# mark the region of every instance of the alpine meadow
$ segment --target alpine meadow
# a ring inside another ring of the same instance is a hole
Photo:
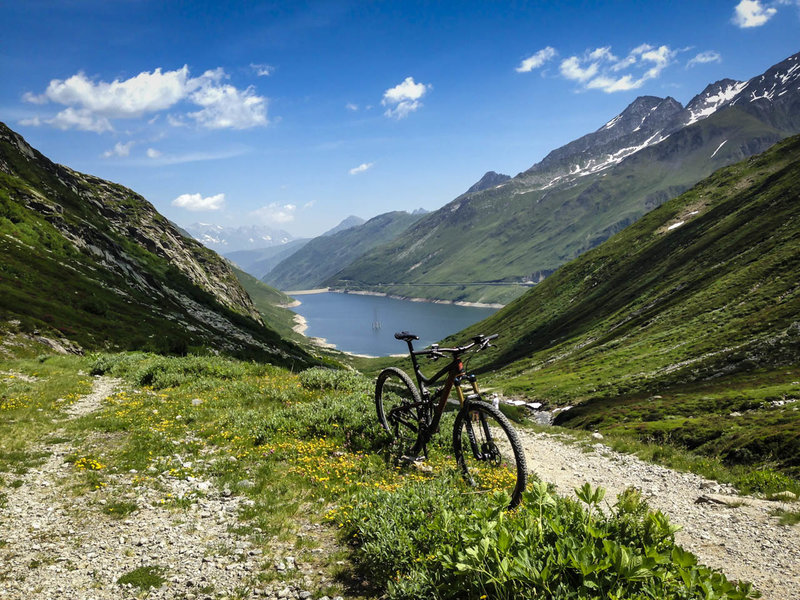
[[[0,599],[339,600],[800,600],[800,65],[798,0],[715,0],[702,6],[650,2],[531,4],[471,2],[157,4],[35,1],[8,6],[0,118]],[[339,328],[396,346],[341,351],[332,333],[313,331],[319,305]],[[333,310],[331,298],[354,302],[365,331]],[[450,320],[433,309],[482,313],[433,333]],[[420,326],[402,306],[429,309],[428,327]],[[382,312],[407,321],[400,333]],[[473,323],[428,347],[424,342]]]

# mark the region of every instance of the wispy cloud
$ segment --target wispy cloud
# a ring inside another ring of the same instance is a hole
[[[112,149],[108,150],[102,154],[102,158],[121,157],[126,157],[130,155],[130,151],[133,146],[135,142],[131,141],[125,143],[118,142]]]
[[[762,26],[768,21],[777,13],[777,9],[771,6],[765,6],[758,0],[741,0],[735,7],[733,19],[734,24],[741,28],[750,28]]]
[[[384,115],[391,118],[402,119],[406,117],[411,113],[419,109],[423,104],[419,101],[433,87],[429,84],[416,83],[412,77],[406,77],[403,82],[385,91],[381,103],[384,106],[388,107]]]
[[[578,84],[585,90],[597,89],[609,93],[639,89],[645,82],[659,77],[663,70],[672,63],[678,52],[665,45],[656,47],[648,44],[643,44],[631,50],[626,56],[621,58],[615,55],[609,46],[587,50],[584,54],[565,57],[559,64],[559,72],[562,77]],[[517,70],[523,72],[531,71],[540,60],[536,56],[549,49],[542,57],[556,57],[557,51],[549,47],[530,57],[531,68],[526,71],[521,67],[526,66],[524,61]],[[703,58],[711,58],[710,53]]]
[[[557,55],[557,51],[553,47],[547,46],[522,61],[515,69],[517,72],[524,73],[530,72],[541,67],[552,59]]]
[[[227,128],[242,129],[267,125],[267,99],[258,95],[252,87],[241,89],[224,82],[229,77],[222,68],[209,70],[197,77],[190,77],[188,66],[168,72],[158,68],[151,72],[143,72],[126,80],[94,81],[81,72],[66,79],[52,79],[42,94],[27,93],[22,97],[27,102],[42,106],[51,103],[67,106],[52,118],[37,119],[39,124],[48,124],[61,129],[77,129],[101,133],[113,130],[112,119],[135,119],[170,109],[183,102],[197,106],[200,110],[167,119],[172,124],[185,124],[185,118],[193,119],[198,126],[213,129]]]
[[[714,63],[718,63],[722,61],[721,56],[719,52],[713,51],[706,51],[698,54],[694,57],[688,61],[686,67],[689,68],[699,64]]]
[[[130,166],[143,166],[154,167],[181,164],[194,162],[213,161],[233,158],[244,155],[251,151],[251,148],[244,146],[210,152],[191,152],[179,154],[167,154],[152,148],[148,149],[146,153],[147,158],[132,158],[125,163]]]
[[[348,102],[345,106],[346,109],[350,111],[355,112],[359,110],[359,106],[357,104],[351,103]]]
[[[269,203],[271,204],[261,207],[250,214],[258,218],[267,224],[284,224],[293,221],[295,217],[296,205],[289,204]]]
[[[349,175],[356,175],[364,172],[370,169],[375,163],[363,163],[349,170]]]
[[[221,193],[213,196],[205,197],[198,193],[193,194],[183,194],[179,196],[172,201],[172,205],[177,207],[184,208],[190,211],[198,212],[203,211],[215,211],[220,210],[224,207],[225,199],[225,194]]]
[[[255,64],[251,63],[250,66],[257,76],[261,77],[268,76],[272,75],[275,71],[275,67],[267,64]]]

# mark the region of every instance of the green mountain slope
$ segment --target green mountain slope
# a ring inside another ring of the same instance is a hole
[[[28,335],[46,338],[63,338],[87,349],[117,348],[183,352],[195,345],[281,362],[310,360],[304,351],[265,326],[259,314],[227,263],[197,242],[184,237],[142,197],[123,187],[52,163],[4,125],[0,123],[0,321],[12,324]]]
[[[747,82],[717,82],[684,108],[672,99],[641,97],[599,130],[554,151],[540,163],[511,180],[486,190],[460,196],[439,210],[426,216],[393,242],[370,251],[324,283],[329,286],[449,300],[508,301],[525,292],[525,286],[541,280],[563,264],[594,247],[667,200],[674,197],[719,168],[763,151],[781,139],[800,132],[797,55]],[[706,118],[697,119],[709,101],[732,86],[738,91],[737,101],[721,107]]]
[[[800,139],[800,135],[778,144],[763,154],[719,171],[679,197],[664,204],[606,242],[564,266],[524,296],[486,320],[461,333],[459,339],[479,333],[500,333],[499,348],[475,357],[481,370],[496,371],[491,377],[506,391],[553,405],[583,403],[558,417],[561,423],[592,427],[605,426],[632,429],[648,439],[680,440],[688,447],[707,445],[707,451],[735,460],[744,447],[749,454],[800,471],[800,414],[781,403],[800,399],[800,192]],[[738,423],[732,424],[729,414],[749,410]]]
[[[262,280],[269,285],[284,290],[309,289],[319,287],[330,277],[351,263],[360,256],[379,245],[387,243],[396,238],[416,222],[422,215],[413,215],[403,211],[396,211],[379,215],[360,225],[329,235],[320,236],[310,241],[302,248],[273,268]]]
[[[271,328],[275,329],[283,338],[302,340],[303,336],[293,331],[295,313],[286,308],[293,303],[293,299],[279,291],[267,285],[244,271],[234,268],[234,272],[242,286],[247,292],[265,322],[269,323]]]

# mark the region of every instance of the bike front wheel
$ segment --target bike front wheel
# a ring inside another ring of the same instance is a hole
[[[453,441],[453,451],[463,478],[467,485],[479,492],[505,492],[511,498],[508,508],[514,508],[519,502],[527,482],[527,470],[524,452],[516,431],[502,412],[491,405],[480,401],[470,401],[457,414],[454,426]]]
[[[415,445],[420,429],[420,411],[422,403],[418,390],[408,375],[403,371],[397,368],[392,367],[383,370],[379,375],[376,383],[375,400],[378,419],[383,429],[389,433],[398,447],[401,454],[408,452]]]

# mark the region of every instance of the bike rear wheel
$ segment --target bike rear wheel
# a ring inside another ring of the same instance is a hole
[[[459,412],[455,420],[453,438],[453,451],[465,483],[477,491],[491,492],[498,491],[507,493],[511,499],[508,508],[514,508],[519,502],[527,480],[527,470],[524,452],[516,431],[502,412],[491,405],[480,401],[470,401]]]
[[[376,383],[375,396],[375,401],[378,419],[383,429],[391,435],[401,454],[410,451],[414,446],[420,431],[420,414],[421,400],[418,390],[408,375],[400,369],[392,367],[383,370],[379,375]]]

